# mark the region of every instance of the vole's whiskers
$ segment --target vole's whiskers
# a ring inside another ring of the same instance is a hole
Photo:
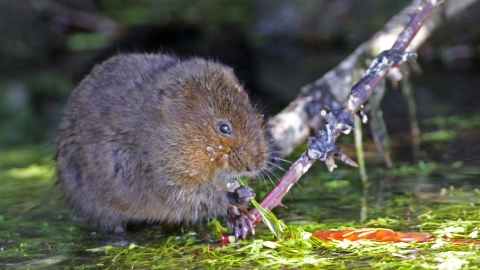
[[[277,181],[274,181],[274,179],[276,180],[280,179],[279,178],[278,174],[275,171],[275,170],[270,167],[266,166],[267,167],[262,168],[261,173],[261,177],[262,175],[263,180],[265,180],[265,176],[268,177],[273,186],[275,186]],[[272,177],[274,178],[273,180]]]
[[[274,157],[276,158],[272,158],[276,161],[278,160],[291,164],[294,163],[288,160],[284,159],[283,159],[279,157]]]
[[[272,176],[277,180],[281,178],[277,173],[276,171],[271,168],[267,167],[263,172],[268,175],[271,175]]]
[[[270,166],[268,166],[266,167],[272,170],[274,170],[270,168],[272,167],[278,169],[284,172],[287,171],[279,165],[273,162],[267,161],[264,162]]]

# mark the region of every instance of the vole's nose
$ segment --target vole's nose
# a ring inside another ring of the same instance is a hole
[[[246,169],[246,171],[250,172],[255,171],[257,171],[261,169],[263,165],[263,159],[262,159],[259,157],[255,157],[255,159],[253,160],[251,160],[245,163]]]
[[[263,160],[261,158],[257,157],[255,151],[257,150],[251,151],[247,151],[249,150],[243,147],[239,147],[233,151],[232,160],[232,165],[236,168],[238,172],[253,172],[257,171],[262,168],[263,164]]]

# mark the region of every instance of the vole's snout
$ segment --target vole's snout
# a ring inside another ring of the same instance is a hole
[[[245,166],[246,166],[245,171],[248,172],[254,172],[260,169],[258,168],[261,168],[261,165],[257,162],[251,161],[253,162],[246,163]]]
[[[236,170],[236,171],[240,173],[247,172],[255,172],[260,170],[263,166],[263,162],[264,162],[262,157],[258,155],[258,149],[247,149],[242,146],[232,151],[232,165]]]
[[[246,171],[251,172],[258,171],[262,169],[264,161],[263,162],[263,158],[256,156],[251,158],[253,159],[251,160],[245,164],[246,166]]]

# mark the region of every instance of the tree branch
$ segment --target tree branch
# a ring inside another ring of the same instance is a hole
[[[347,100],[351,88],[357,75],[362,73],[364,69],[358,67],[359,62],[363,65],[383,51],[392,47],[398,36],[409,22],[414,14],[418,13],[418,8],[422,5],[422,0],[413,0],[411,4],[394,17],[378,32],[369,40],[361,45],[349,56],[332,70],[316,81],[301,88],[301,92],[295,100],[287,107],[268,121],[267,126],[272,136],[275,150],[283,156],[287,156],[298,145],[306,140],[310,132],[310,128],[317,132],[326,122],[327,117],[319,112],[323,110],[335,111],[341,108],[343,103]],[[477,0],[445,0],[443,4],[437,3],[438,12],[431,14],[418,30],[416,34],[410,36],[415,38],[409,41],[407,51],[415,51],[437,27],[450,18],[462,11]]]
[[[336,167],[333,160],[335,157],[351,165],[356,165],[353,161],[341,153],[334,142],[341,132],[348,133],[353,126],[353,118],[378,84],[386,75],[392,67],[402,61],[409,61],[417,56],[413,53],[405,53],[404,51],[432,13],[434,9],[440,5],[440,1],[432,0],[424,0],[414,11],[409,22],[393,44],[392,49],[382,52],[371,64],[359,82],[352,88],[344,105],[338,109],[336,104],[329,109],[330,113],[322,113],[323,108],[318,106],[318,102],[325,98],[321,95],[316,97],[301,95],[290,108],[299,111],[301,107],[305,114],[312,113],[311,120],[321,114],[321,119],[327,119],[327,123],[315,138],[308,138],[308,150],[296,161],[272,190],[267,195],[260,204],[264,208],[270,210],[276,206],[280,205],[283,197],[293,185],[309,169],[316,159],[324,160],[330,170]],[[355,62],[352,58],[358,58],[359,52],[365,44],[360,47],[333,71],[328,73],[313,85],[320,86],[324,83],[331,80],[332,72],[336,72]],[[256,208],[249,212],[256,219],[254,223],[258,224],[262,217]],[[308,90],[304,88],[302,94]]]

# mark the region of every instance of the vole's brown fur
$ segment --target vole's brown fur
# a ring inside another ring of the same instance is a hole
[[[256,176],[265,166],[265,160],[269,153],[261,116],[255,110],[231,69],[217,63],[195,58],[183,61],[173,56],[152,54],[127,54],[114,57],[95,67],[73,92],[69,100],[55,140],[58,179],[66,199],[78,213],[93,225],[108,231],[122,231],[129,221],[194,222],[203,218],[226,215],[228,203],[227,192],[232,190],[234,179],[240,176]],[[223,123],[232,130],[230,134],[224,134],[219,129]]]

